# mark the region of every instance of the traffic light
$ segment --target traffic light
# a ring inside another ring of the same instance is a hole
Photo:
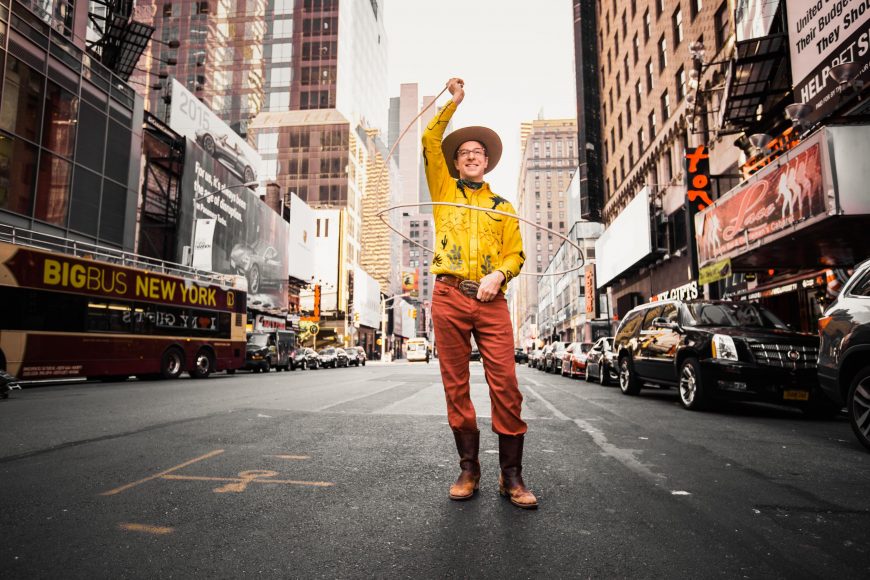
[[[383,344],[383,340],[380,338],[379,337],[376,341],[376,343],[379,347],[380,346]]]

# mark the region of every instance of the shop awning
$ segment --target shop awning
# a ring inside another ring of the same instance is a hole
[[[790,89],[787,71],[788,67],[784,65],[787,47],[787,35],[777,34],[737,42],[735,48],[735,57],[729,69],[727,83],[722,105],[720,124],[724,133],[733,133],[741,131],[757,122],[758,109],[759,105],[776,104]]]

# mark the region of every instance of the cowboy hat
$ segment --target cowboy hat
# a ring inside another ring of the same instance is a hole
[[[450,175],[454,178],[459,178],[459,173],[453,162],[455,158],[457,149],[464,143],[470,141],[475,141],[483,144],[488,158],[488,166],[484,173],[492,171],[499,162],[502,152],[502,143],[498,135],[491,129],[480,126],[471,126],[455,130],[446,136],[442,143],[442,149]]]

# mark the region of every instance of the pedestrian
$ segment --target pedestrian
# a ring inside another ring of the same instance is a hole
[[[427,126],[422,138],[425,172],[432,200],[485,208],[481,211],[448,206],[433,206],[436,240],[431,269],[436,278],[432,302],[432,317],[447,405],[448,419],[460,458],[461,473],[448,494],[453,501],[470,499],[479,488],[481,472],[478,458],[480,435],[470,393],[470,368],[471,338],[473,334],[484,362],[492,409],[492,429],[499,438],[499,493],[521,508],[537,508],[537,498],[525,486],[522,476],[523,445],[527,426],[521,417],[522,396],[518,387],[514,359],[513,329],[504,295],[508,283],[519,273],[525,259],[518,220],[500,214],[486,213],[486,208],[516,214],[509,202],[493,192],[482,177],[498,164],[502,149],[501,139],[489,128],[474,126],[453,131],[444,139],[444,131],[464,96],[464,81],[453,77],[446,83],[452,99],[440,109]]]

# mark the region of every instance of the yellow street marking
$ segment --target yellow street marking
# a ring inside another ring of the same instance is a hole
[[[129,523],[119,523],[119,528],[126,531],[132,531],[148,533],[158,535],[165,535],[173,532],[175,528],[168,527]]]
[[[267,457],[271,457],[280,459],[295,460],[303,460],[310,459],[310,456],[302,455],[267,455]]]
[[[248,484],[253,483],[282,484],[321,487],[328,487],[336,485],[331,482],[301,481],[295,480],[283,480],[269,479],[278,473],[264,470],[241,471],[238,478],[213,477],[203,476],[171,475],[163,475],[162,479],[181,481],[206,481],[229,482],[227,485],[216,488],[213,491],[217,493],[234,492],[240,492],[245,490]]]
[[[166,476],[172,472],[198,462],[218,455],[224,452],[224,449],[219,449],[188,461],[161,472],[134,482],[119,487],[100,494],[102,496],[108,496],[115,495],[146,482]]]

